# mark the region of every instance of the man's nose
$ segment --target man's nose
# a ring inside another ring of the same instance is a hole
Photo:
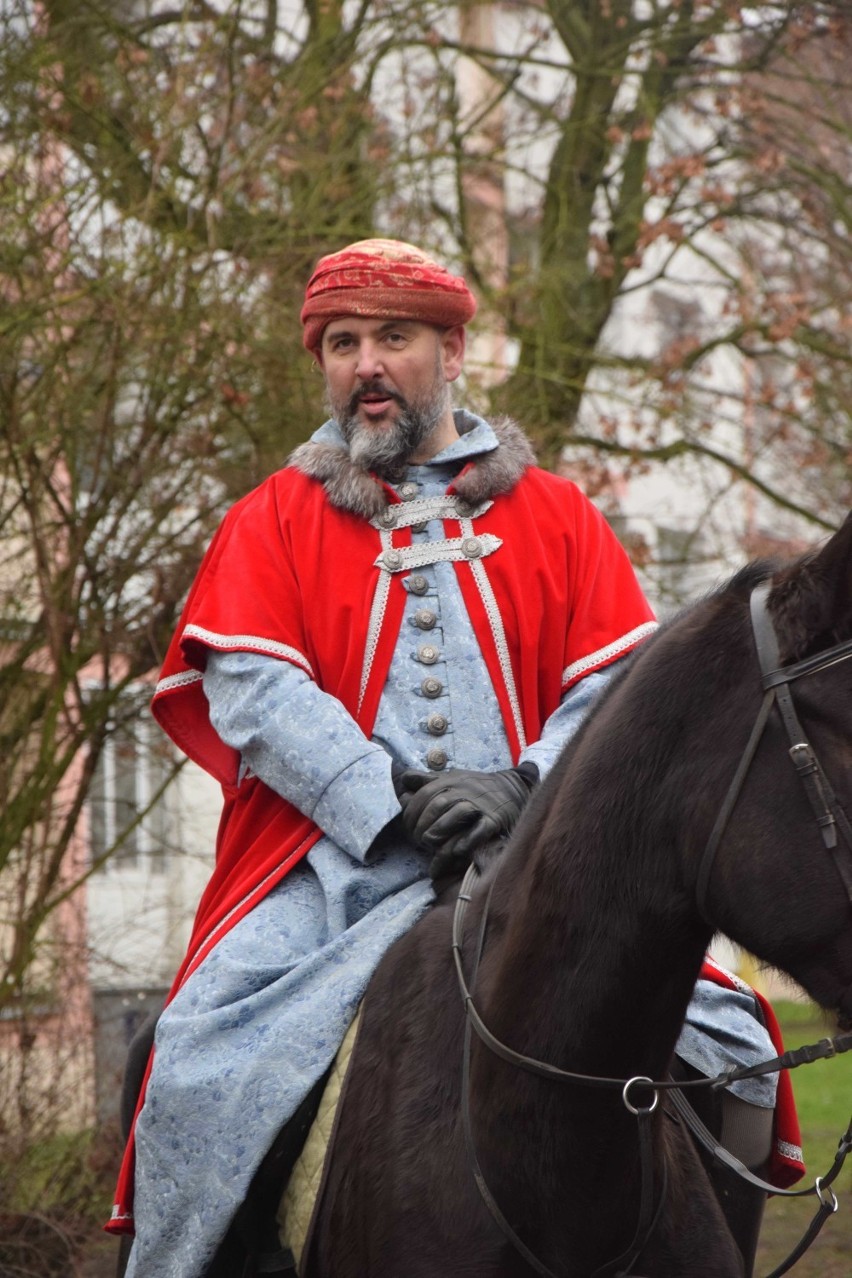
[[[382,361],[382,355],[381,348],[373,342],[362,342],[359,347],[356,368],[356,376],[363,381],[369,381],[376,377],[381,376],[384,371]]]

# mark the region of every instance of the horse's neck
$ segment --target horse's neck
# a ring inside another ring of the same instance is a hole
[[[618,846],[616,823],[601,822],[599,809],[582,813],[569,795],[568,809],[551,804],[543,829],[566,831],[560,837],[541,833],[535,810],[499,869],[493,897],[494,926],[489,928],[475,1002],[491,1032],[518,1052],[570,1072],[603,1078],[662,1077],[669,1064],[707,938],[689,919],[672,882],[652,873],[653,849],[646,845]],[[623,1209],[639,1192],[639,1153],[635,1122],[621,1103],[618,1088],[571,1081],[556,1085],[495,1060],[490,1050],[475,1042],[472,1052],[470,1102],[483,1167],[498,1201],[512,1202],[514,1217],[530,1237],[548,1240],[556,1256],[572,1255],[578,1274],[590,1272],[629,1243],[630,1232],[612,1219],[607,1196],[616,1169]],[[574,1206],[556,1225],[544,1206],[560,1195]],[[655,1151],[669,1138],[657,1128]]]
[[[679,883],[678,849],[671,845],[672,834],[655,825],[653,815],[636,813],[631,822],[617,816],[627,801],[616,777],[603,775],[592,796],[577,767],[568,771],[541,819],[526,823],[500,871],[495,896],[500,935],[490,954],[482,988],[515,1042],[524,1035],[542,1051],[557,1052],[568,1068],[646,1072],[664,1065],[675,1042],[710,933],[699,921]]]

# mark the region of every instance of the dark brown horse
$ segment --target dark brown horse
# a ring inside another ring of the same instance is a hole
[[[705,950],[717,928],[799,981],[822,1006],[852,1017],[852,918],[849,897],[788,753],[790,744],[776,710],[771,713],[709,874],[703,915],[696,902],[696,883],[704,849],[762,703],[763,692],[749,613],[751,589],[771,571],[757,564],[660,631],[639,653],[534,799],[498,864],[486,871],[472,897],[464,949],[468,973],[485,896],[491,890],[487,933],[474,998],[492,1032],[516,1050],[571,1071],[621,1078],[665,1076]],[[306,1266],[307,1278],[520,1278],[535,1273],[498,1231],[474,1184],[462,1130],[461,1080],[464,1016],[451,955],[452,901],[442,902],[389,953],[370,987],[330,1170]],[[475,1143],[485,1179],[513,1228],[549,1270],[563,1278],[588,1278],[628,1248],[636,1225],[640,1183],[636,1126],[617,1093],[543,1081],[508,1064],[473,1038],[469,1094]],[[682,1128],[661,1110],[653,1115],[657,1193],[666,1164],[668,1188],[657,1225],[631,1272],[661,1278],[734,1278],[744,1267],[700,1162]],[[852,638],[852,524],[849,520],[820,553],[774,573],[767,605],[785,665]],[[852,665],[850,660],[804,675],[794,683],[798,713],[843,807],[852,797]],[[852,863],[852,851],[840,839],[840,855]]]

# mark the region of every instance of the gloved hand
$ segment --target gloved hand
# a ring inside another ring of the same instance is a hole
[[[420,773],[410,768],[398,778],[398,791],[403,808],[403,827],[416,846],[435,854],[428,870],[433,879],[463,871],[470,862],[472,854],[479,846],[513,828],[539,776],[537,766],[528,762],[514,768],[493,773],[456,769],[437,775]]]
[[[365,855],[365,863],[371,863],[398,843],[405,833],[402,812],[399,812],[377,833]],[[403,805],[408,795],[406,786],[409,782],[413,786],[434,777],[434,773],[409,768],[399,761],[391,759],[391,778],[397,798]]]
[[[409,767],[393,758],[391,765],[391,777],[397,798],[402,804],[409,796],[409,792],[416,789],[427,781],[435,777],[435,772],[423,771]]]

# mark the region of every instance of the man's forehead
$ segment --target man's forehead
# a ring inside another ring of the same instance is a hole
[[[400,317],[353,316],[336,317],[326,325],[323,336],[336,336],[349,333],[361,334],[372,332],[381,332],[396,328],[404,328],[418,329],[428,327],[424,322]]]

